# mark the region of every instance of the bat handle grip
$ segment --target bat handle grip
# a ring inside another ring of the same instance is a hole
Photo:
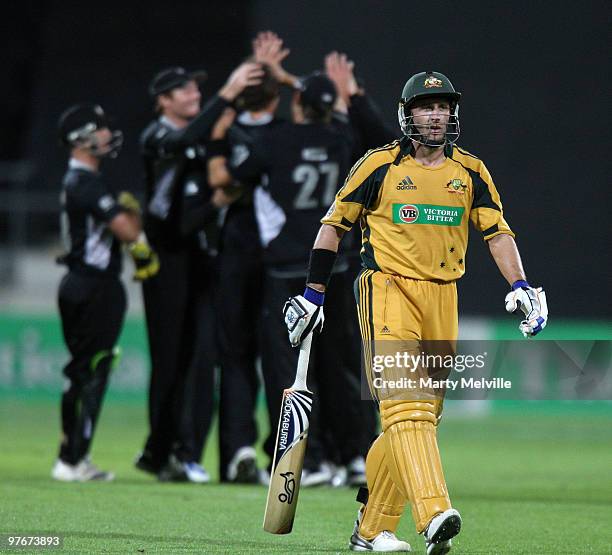
[[[297,366],[296,377],[291,389],[308,390],[307,385],[307,374],[313,335],[311,331],[307,336],[300,344],[300,349],[299,358]]]

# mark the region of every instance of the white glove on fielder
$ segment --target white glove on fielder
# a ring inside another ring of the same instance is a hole
[[[311,331],[315,330],[320,332],[323,329],[324,319],[323,307],[310,302],[301,295],[295,297],[291,297],[285,304],[283,309],[284,319],[288,329],[289,341],[293,347],[299,346],[302,341]]]
[[[516,313],[519,309],[524,313],[525,319],[520,323],[519,328],[524,337],[531,337],[537,335],[546,326],[548,318],[548,310],[547,306],[546,295],[542,287],[538,288],[533,288],[524,282],[525,285],[518,286],[505,296],[505,307],[507,312],[512,313]]]

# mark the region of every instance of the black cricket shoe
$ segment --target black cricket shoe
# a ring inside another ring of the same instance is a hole
[[[427,555],[446,555],[450,550],[452,545],[451,538],[455,537],[460,531],[462,523],[461,517],[458,511],[451,508],[435,516],[430,522],[423,534],[425,538],[426,548]]]
[[[158,472],[158,480],[161,482],[184,482],[188,481],[188,478],[185,466],[181,461],[179,461],[175,455],[170,455],[167,464]]]
[[[161,471],[162,465],[156,464],[149,452],[145,451],[139,453],[134,461],[134,466],[138,469],[149,474],[156,475]]]

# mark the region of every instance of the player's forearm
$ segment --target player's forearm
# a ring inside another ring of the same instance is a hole
[[[525,280],[526,278],[519,252],[513,237],[507,234],[501,234],[494,237],[487,242],[492,256],[495,262],[503,276],[508,282],[511,285],[518,280]]]
[[[231,75],[230,77],[223,87],[219,90],[218,95],[221,99],[225,100],[228,103],[232,103],[240,94],[244,90],[245,86],[244,82],[240,80],[233,79]]]
[[[340,242],[345,232],[339,228],[325,224],[323,224],[320,229],[317,236],[313,247],[313,251],[317,250],[330,251],[334,253],[338,252]],[[326,290],[326,284],[314,281],[307,283],[307,286],[318,291],[323,292]],[[311,267],[313,262],[311,257]],[[331,268],[329,270],[331,274]],[[310,275],[313,272],[309,272]]]
[[[295,89],[298,85],[299,81],[298,77],[284,70],[277,78],[281,84],[291,88],[291,89]]]
[[[221,156],[214,156],[208,160],[208,182],[211,187],[221,187],[230,185],[232,182],[232,177],[227,168],[227,161],[225,157]]]
[[[345,232],[341,229],[324,223],[319,230],[312,249],[324,249],[337,252],[342,238]]]
[[[228,105],[227,101],[219,96],[215,96],[208,101],[198,116],[184,129],[183,142],[190,144],[207,139],[213,126]]]
[[[252,63],[243,63],[234,70],[223,87],[219,91],[218,96],[222,99],[229,103],[233,102],[242,92],[247,86],[257,85],[261,82],[261,78],[263,74],[260,64]]]
[[[348,105],[344,99],[340,96],[338,96],[334,105],[334,112],[336,112],[344,115],[345,117],[348,116]]]
[[[157,146],[167,152],[173,152],[186,146],[195,144],[208,139],[214,124],[219,118],[227,106],[227,101],[218,96],[216,96],[209,100],[198,115],[186,127],[172,131],[168,134],[164,135]]]

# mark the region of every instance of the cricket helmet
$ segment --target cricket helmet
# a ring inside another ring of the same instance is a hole
[[[59,119],[58,126],[60,140],[64,146],[72,148],[79,147],[86,148],[95,156],[101,158],[109,157],[114,158],[119,154],[123,141],[123,134],[120,130],[111,130],[111,126],[111,122],[100,105],[90,103],[82,103],[71,106],[62,113]],[[110,140],[104,144],[100,144],[94,132],[106,128],[112,131]]]
[[[404,85],[398,108],[398,120],[403,133],[409,138],[427,146],[441,146],[448,143],[453,143],[458,139],[460,131],[459,120],[459,100],[462,94],[457,92],[449,79],[443,73],[431,71],[414,74]],[[410,111],[411,106],[418,100],[438,97],[448,99],[450,104],[450,116],[447,126],[445,138],[443,142],[434,141],[426,138],[419,132],[414,124],[412,115]]]

